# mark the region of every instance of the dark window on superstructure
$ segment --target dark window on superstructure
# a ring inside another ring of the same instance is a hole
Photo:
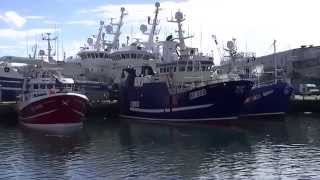
[[[143,58],[144,60],[148,60],[149,59],[149,55],[144,55]]]
[[[176,66],[174,66],[173,69],[174,72],[176,72]]]
[[[48,89],[52,89],[53,87],[53,85],[52,84],[48,84],[47,87]]]
[[[185,66],[180,66],[179,69],[180,72],[184,72],[185,70]]]
[[[206,71],[206,66],[202,66],[202,70],[203,72]]]
[[[187,67],[187,71],[190,72],[194,69],[193,68],[192,65],[188,65]]]
[[[122,59],[125,59],[125,55],[123,53],[121,56]]]
[[[129,54],[125,54],[125,58],[128,59],[130,58],[130,55]]]
[[[104,57],[104,53],[99,53],[99,57],[102,58]]]
[[[45,84],[40,84],[40,88],[43,89],[45,89],[46,85],[45,87]]]
[[[134,59],[136,58],[136,54],[131,54],[131,58]]]
[[[34,89],[38,89],[38,84],[34,84]]]

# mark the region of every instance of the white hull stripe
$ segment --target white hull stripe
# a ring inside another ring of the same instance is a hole
[[[20,91],[22,90],[22,88],[18,88],[8,87],[1,87],[0,89],[3,90],[7,90]]]
[[[125,118],[132,119],[143,120],[160,121],[177,122],[190,122],[203,121],[207,121],[222,120],[235,119],[239,118],[237,116],[233,116],[220,118],[209,118],[193,119],[169,119],[153,118],[141,117],[133,116],[129,116],[121,114],[120,113],[120,117]]]
[[[80,128],[84,125],[83,124],[82,122],[76,123],[69,123],[53,124],[37,124],[25,123],[21,122],[21,123],[23,126],[35,129],[49,130],[56,131],[72,128]]]
[[[171,112],[175,112],[191,110],[206,108],[213,106],[213,104],[204,104],[206,105],[189,106],[179,107],[175,107],[171,108],[171,111],[170,108],[158,109],[149,109],[135,108],[131,108],[130,106],[130,111],[140,112],[149,113],[156,113]]]
[[[275,112],[273,113],[263,113],[249,114],[242,114],[239,116],[248,116],[246,117],[253,116],[258,116],[273,115],[283,115],[286,113],[284,112]]]
[[[22,120],[25,120],[39,117],[45,115],[52,113],[56,111],[57,111],[57,109],[53,109],[55,110],[52,110],[38,114],[32,116],[26,117],[19,116],[21,117],[18,117]]]

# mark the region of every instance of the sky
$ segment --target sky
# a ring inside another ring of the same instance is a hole
[[[319,9],[320,1],[316,0],[193,0],[160,0],[161,10],[159,16],[160,20],[158,37],[160,41],[170,34],[176,35],[177,24],[167,22],[178,10],[185,14],[185,20],[182,25],[186,35],[193,35],[192,39],[185,40],[188,46],[198,47],[204,54],[213,54],[215,58],[215,63],[219,64],[219,57],[223,56],[223,49],[228,41],[235,37],[239,51],[255,52],[257,56],[267,55],[273,53],[273,40],[277,42],[276,51],[282,51],[306,45],[320,45]],[[1,0],[0,11],[0,56],[12,55],[25,57],[32,53],[32,46],[38,43],[39,49],[46,49],[46,44],[41,39],[41,34],[49,32],[58,37],[59,55],[61,60],[63,49],[67,56],[75,55],[86,42],[87,38],[97,33],[99,26],[99,21],[103,20],[107,25],[112,17],[116,22],[119,18],[120,8],[124,7],[128,14],[125,18],[120,40],[123,44],[126,40],[126,36],[130,36],[132,41],[136,38],[146,40],[147,36],[140,34],[139,25],[147,23],[147,16],[153,16],[155,0]],[[217,37],[218,45],[215,44],[212,35]]]

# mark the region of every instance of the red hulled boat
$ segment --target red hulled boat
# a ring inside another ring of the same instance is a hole
[[[24,80],[23,92],[20,100],[18,104],[19,118],[20,122],[25,126],[40,129],[58,130],[62,128],[81,127],[87,109],[88,101],[87,97],[76,90],[73,79],[69,78],[65,78],[60,75],[58,71],[54,70],[47,70],[41,69],[35,73],[35,77]]]

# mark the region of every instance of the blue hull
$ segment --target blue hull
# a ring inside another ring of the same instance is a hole
[[[16,101],[18,100],[18,96],[21,94],[21,90],[2,90],[1,95],[1,101]]]
[[[236,119],[240,112],[243,102],[248,95],[253,83],[249,81],[229,81],[231,82],[218,83],[204,86],[199,88],[195,88],[189,91],[181,93],[170,94],[166,83],[149,83],[145,84],[141,87],[137,87],[125,85],[120,87],[120,116],[126,118],[139,120],[152,121],[188,122],[198,122],[213,121],[231,119]]]
[[[23,78],[18,78],[4,77],[0,77],[0,83],[1,89],[0,87],[1,93],[0,93],[1,95],[0,100],[3,101],[16,101],[18,100],[18,96],[20,95],[22,90]]]
[[[246,98],[241,115],[242,116],[259,116],[280,115],[285,114],[288,110],[290,97],[292,93],[292,89],[288,84],[283,82],[279,82],[279,83],[258,87],[252,88],[251,92],[250,90],[250,95]]]

